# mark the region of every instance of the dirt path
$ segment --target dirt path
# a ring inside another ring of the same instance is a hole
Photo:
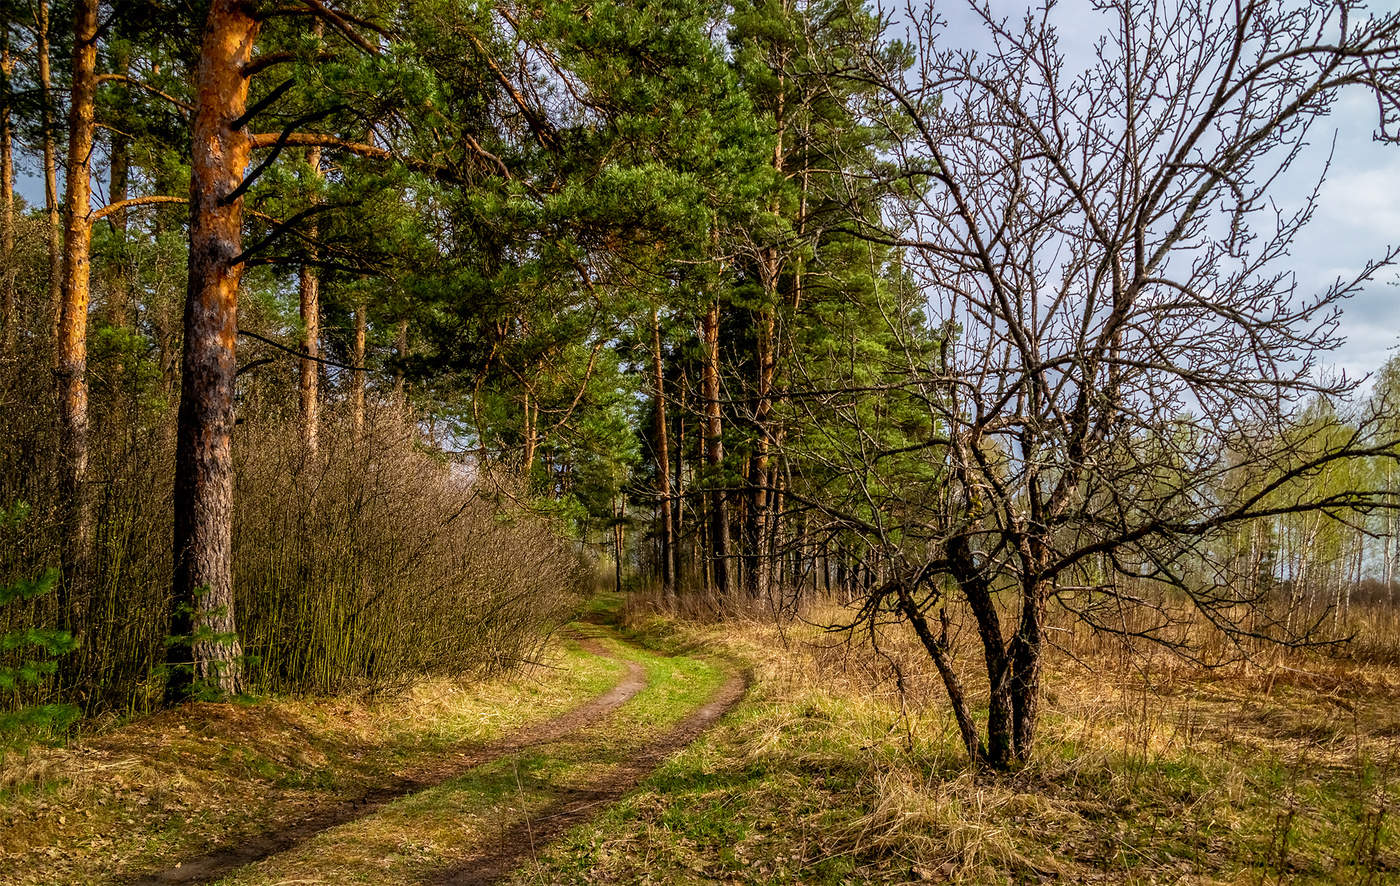
[[[473,745],[445,755],[409,773],[393,776],[353,799],[343,801],[272,830],[211,851],[155,873],[124,881],[135,886],[152,886],[156,884],[212,882],[241,867],[288,850],[322,832],[372,814],[393,801],[437,785],[504,756],[561,739],[583,727],[591,725],[640,692],[647,684],[645,672],[638,663],[626,660],[627,671],[623,679],[610,690],[543,723],[528,726],[487,745]],[[617,657],[594,639],[582,639],[579,644],[592,654]]]
[[[708,702],[669,730],[638,750],[628,759],[612,768],[600,779],[586,787],[561,790],[557,800],[543,814],[525,820],[506,831],[492,851],[474,857],[428,881],[433,886],[477,886],[496,883],[509,877],[520,865],[534,857],[536,851],[571,828],[602,812],[606,806],[617,801],[670,756],[689,745],[741,700],[748,688],[749,677],[737,675],[731,677]]]

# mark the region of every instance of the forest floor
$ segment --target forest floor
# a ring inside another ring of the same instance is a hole
[[[657,617],[633,606],[619,627],[577,623],[552,647],[548,663],[507,678],[472,682],[437,680],[378,695],[194,705],[114,728],[62,748],[37,748],[0,762],[0,884],[219,882],[233,884],[664,883],[1062,882],[1145,883],[1400,883],[1400,658],[1285,658],[1210,672],[1167,659],[1143,660],[1085,648],[1051,665],[1038,759],[1016,775],[988,775],[967,768],[950,718],[918,650],[900,635],[885,639],[882,655],[806,623],[783,629],[760,620],[715,624]]]

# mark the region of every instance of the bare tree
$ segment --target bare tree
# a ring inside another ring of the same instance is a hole
[[[902,247],[940,338],[935,359],[921,359],[927,342],[911,342],[903,365],[885,367],[889,384],[803,400],[850,426],[824,458],[852,478],[843,497],[809,500],[835,531],[855,532],[886,576],[869,591],[860,615],[871,623],[893,616],[910,623],[942,677],[971,758],[1002,769],[1028,760],[1037,727],[1048,607],[1057,606],[1094,627],[1174,645],[1182,641],[1168,597],[1138,594],[1146,585],[1164,585],[1230,638],[1299,642],[1300,627],[1261,615],[1262,596],[1234,582],[1211,547],[1233,526],[1280,513],[1315,512],[1337,519],[1395,503],[1383,490],[1351,489],[1323,494],[1299,480],[1328,465],[1387,454],[1365,414],[1345,433],[1299,433],[1289,422],[1308,398],[1346,396],[1350,382],[1320,382],[1315,358],[1335,344],[1339,303],[1396,256],[1393,251],[1319,294],[1301,293],[1286,266],[1289,245],[1313,214],[1313,199],[1287,213],[1270,198],[1342,88],[1365,88],[1376,98],[1384,137],[1397,109],[1400,15],[1370,16],[1353,0],[1305,4],[1239,0],[1110,0],[1075,21],[1108,24],[1085,70],[1071,73],[1058,44],[1053,3],[1008,22],[973,0],[989,47],[983,52],[944,50],[936,12],[911,8],[909,69],[891,69],[872,45],[866,64],[833,72],[878,86],[886,102],[869,108],[873,119],[901,137],[895,175],[910,185],[878,223],[858,232],[874,241]],[[927,411],[933,429],[921,455],[940,482],[899,477],[853,401],[870,395],[911,397]],[[948,632],[952,607],[966,607],[976,626],[990,691],[985,736],[973,718]]]

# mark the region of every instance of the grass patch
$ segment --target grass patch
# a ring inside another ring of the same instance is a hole
[[[1282,661],[1271,674],[1243,666],[1232,672],[1199,670],[1160,659],[1144,670],[1155,678],[1145,685],[1137,664],[1107,654],[1088,660],[1093,672],[1065,658],[1052,661],[1037,759],[1014,776],[970,771],[933,670],[912,644],[892,636],[884,659],[808,626],[779,629],[761,622],[713,624],[658,618],[637,610],[628,617],[630,635],[664,649],[715,648],[751,663],[757,679],[749,697],[720,726],[654,773],[640,790],[547,850],[514,883],[898,883],[914,881],[974,883],[1400,883],[1400,840],[1393,810],[1400,808],[1399,672],[1371,666],[1353,675],[1344,662]],[[895,691],[891,660],[903,671],[907,693]]]
[[[353,883],[411,882],[431,877],[433,873],[468,861],[475,854],[495,848],[504,833],[526,820],[546,815],[562,789],[581,788],[608,778],[611,769],[707,701],[725,679],[725,669],[710,661],[659,655],[611,640],[602,640],[620,655],[639,663],[647,673],[647,686],[606,718],[560,741],[520,752],[482,766],[439,786],[402,798],[372,815],[319,834],[302,846],[239,871],[222,882],[235,886],[302,881]]]
[[[194,704],[125,725],[65,748],[37,748],[0,760],[0,866],[7,884],[99,882],[153,869],[360,794],[390,774],[401,773],[428,762],[453,747],[491,741],[530,722],[560,713],[616,683],[623,664],[583,652],[575,643],[553,644],[545,663],[506,678],[474,683],[446,680],[427,680],[386,696],[345,695],[322,699],[270,698],[255,704]]]

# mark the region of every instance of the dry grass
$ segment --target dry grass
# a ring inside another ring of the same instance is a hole
[[[797,624],[784,631],[759,619],[721,624],[659,618],[642,602],[630,608],[632,627],[659,644],[723,647],[755,664],[754,696],[724,727],[671,763],[640,793],[554,851],[539,870],[518,882],[798,882],[1061,882],[1150,883],[1400,882],[1400,840],[1394,811],[1400,803],[1400,667],[1346,654],[1284,653],[1210,670],[1158,652],[1067,633],[1048,665],[1044,718],[1034,763],[1015,775],[993,775],[968,769],[936,675],[913,639],[895,628],[880,633],[882,655],[864,643]],[[1394,646],[1397,635],[1361,634],[1374,647]],[[810,613],[817,623],[838,613]]]
[[[7,884],[91,882],[144,870],[301,816],[419,765],[458,743],[488,741],[525,722],[558,713],[615,681],[621,665],[556,643],[549,651],[549,664],[521,671],[510,678],[473,683],[446,679],[423,680],[387,696],[355,694],[319,699],[274,699],[254,705],[193,704],[114,728],[68,748],[37,748],[0,760],[0,866]]]

